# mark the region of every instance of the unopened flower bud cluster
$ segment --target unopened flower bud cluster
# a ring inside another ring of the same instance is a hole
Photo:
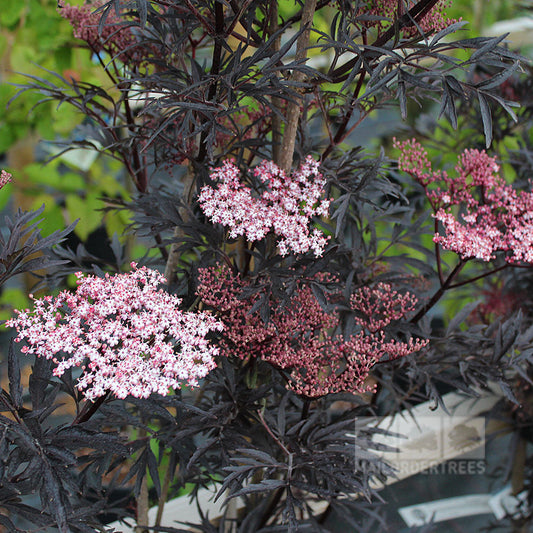
[[[418,2],[415,0],[367,0],[368,7],[366,12],[370,15],[367,25],[372,26],[377,25],[379,29],[382,29],[411,9]],[[420,28],[424,33],[437,32],[443,30],[453,23],[458,21],[446,17],[446,11],[451,5],[451,0],[439,0],[431,10],[418,22],[417,26],[411,25],[403,29],[404,36],[413,36],[417,34]]]
[[[130,30],[122,27],[123,21],[113,8],[106,13],[106,18],[105,23],[101,29],[99,25],[102,16],[101,12],[95,13],[96,9],[106,3],[102,0],[98,0],[91,3],[86,3],[80,6],[71,5],[67,3],[61,6],[59,12],[63,18],[68,19],[73,28],[73,33],[75,37],[84,41],[89,45],[94,52],[101,52],[106,48],[110,49],[113,54],[117,54],[125,51],[133,45],[136,41]]]
[[[357,334],[347,339],[333,333],[341,321],[336,312],[327,312],[320,306],[308,285],[300,284],[288,305],[280,306],[279,302],[271,301],[270,320],[265,324],[257,312],[250,313],[259,295],[246,299],[241,298],[242,290],[250,286],[250,282],[233,273],[225,266],[200,269],[198,293],[204,303],[210,307],[224,323],[224,332],[219,342],[221,355],[236,357],[242,359],[259,358],[288,373],[288,387],[301,395],[316,397],[339,392],[365,392],[374,388],[366,383],[373,366],[382,359],[395,359],[418,351],[427,345],[428,341],[410,339],[407,343],[390,338],[385,329],[392,321],[401,319],[415,306],[416,298],[408,293],[401,295],[389,285],[382,283],[355,293],[351,300],[352,309],[358,314],[357,323],[362,327]],[[361,318],[372,309],[377,313],[367,321]]]
[[[6,171],[5,170],[1,170],[0,177],[0,189],[1,189],[8,183],[12,181],[12,175]]]

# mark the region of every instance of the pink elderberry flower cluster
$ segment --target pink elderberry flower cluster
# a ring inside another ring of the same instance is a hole
[[[205,215],[214,223],[220,223],[229,229],[230,238],[244,236],[249,241],[254,242],[262,239],[271,231],[280,238],[278,242],[278,250],[283,257],[291,252],[300,254],[312,250],[316,256],[321,256],[328,239],[316,228],[310,232],[309,227],[313,216],[328,216],[330,199],[322,199],[326,180],[318,170],[319,164],[309,155],[300,168],[289,176],[272,162],[264,161],[254,170],[254,176],[260,180],[265,188],[259,196],[253,194],[251,188],[241,181],[239,170],[232,161],[226,161],[223,166],[212,170],[211,179],[217,183],[216,187],[203,186],[198,201]]]
[[[109,10],[106,16],[106,20],[101,32],[99,32],[99,25],[102,13],[95,13],[96,9],[104,4],[105,0],[95,0],[94,2],[86,3],[81,6],[73,6],[67,3],[60,6],[59,12],[63,18],[68,19],[73,28],[73,33],[75,37],[86,42],[94,52],[100,52],[107,48],[113,56],[130,48],[136,41],[130,30],[123,27],[123,19],[116,13],[114,9]]]
[[[5,170],[1,170],[0,177],[0,189],[1,189],[8,183],[12,181],[12,175],[6,171]]]
[[[15,340],[19,342],[25,340],[27,345],[22,348],[22,352],[53,360],[56,364],[53,375],[60,376],[69,368],[81,367],[83,371],[77,385],[88,400],[94,400],[110,392],[120,399],[129,395],[146,398],[154,392],[165,396],[171,388],[179,387],[184,382],[193,387],[215,367],[214,357],[218,354],[218,349],[210,344],[206,337],[210,331],[222,331],[222,324],[208,313],[183,312],[179,309],[180,299],[157,287],[166,281],[158,272],[145,267],[139,268],[132,262],[132,272],[100,278],[77,273],[77,288],[75,292],[63,291],[56,297],[48,296],[34,300],[34,310],[16,311],[18,316],[6,322],[6,326],[16,328],[18,335]]]
[[[374,333],[385,328],[393,321],[399,320],[415,309],[417,299],[413,294],[409,293],[402,294],[392,288],[391,284],[383,283],[379,283],[374,287],[370,287],[366,286],[361,288],[351,296],[350,302],[352,310],[356,311],[361,314],[355,317],[355,322],[363,328],[367,328],[370,332]]]
[[[369,26],[376,25],[379,31],[384,30],[391,22],[400,17],[414,6],[418,0],[370,0],[368,4],[365,14],[380,18],[378,20],[370,22]],[[454,19],[449,19],[446,15],[446,11],[451,5],[451,0],[441,0],[417,23],[421,30],[425,33],[433,31],[438,32],[452,24],[458,21]],[[418,29],[415,25],[402,30],[405,36],[412,37],[418,33]],[[383,18],[388,19],[384,21]]]
[[[367,310],[373,301],[381,299],[383,303],[379,309],[382,322],[379,329],[375,321],[360,321],[361,331],[347,340],[331,333],[339,326],[340,319],[337,313],[324,311],[308,286],[301,283],[289,303],[282,306],[271,298],[271,312],[269,321],[266,325],[257,313],[250,313],[260,295],[256,295],[248,299],[241,298],[242,291],[251,284],[233,273],[226,267],[217,266],[200,270],[198,293],[204,303],[213,309],[224,324],[224,332],[219,342],[221,355],[237,357],[241,359],[260,358],[289,374],[288,387],[300,394],[311,398],[344,391],[355,393],[366,392],[374,388],[367,385],[367,379],[373,366],[384,358],[395,359],[417,351],[427,345],[427,341],[414,340],[404,343],[388,338],[384,329],[391,321],[403,318],[416,302],[413,296],[407,294],[400,296],[389,286],[382,284],[360,295],[356,293],[353,298],[353,309]],[[400,297],[400,304],[394,297]]]
[[[499,168],[495,158],[477,149],[465,150],[459,157],[455,170],[456,176],[450,177],[445,171],[433,171],[426,152],[419,143],[413,139],[400,143],[395,141],[395,147],[401,151],[399,162],[400,169],[411,174],[424,188],[427,196],[435,212],[434,217],[441,222],[446,234],[435,233],[434,241],[446,249],[456,252],[464,259],[475,258],[487,261],[494,259],[497,252],[504,252],[509,263],[533,263],[533,193],[525,191],[517,191],[498,174]]]

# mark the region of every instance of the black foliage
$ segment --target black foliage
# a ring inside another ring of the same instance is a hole
[[[44,212],[44,205],[35,211],[23,212],[19,209],[12,219],[5,217],[5,227],[8,235],[0,233],[0,286],[4,284],[9,278],[25,272],[35,273],[35,271],[59,266],[65,261],[54,260],[49,257],[52,248],[63,241],[75,226],[76,222],[64,230],[54,232],[45,238],[41,236],[38,226],[39,220],[35,220]]]
[[[87,484],[86,471],[98,465],[98,454],[104,453],[108,458],[115,456],[126,457],[130,449],[123,444],[123,439],[115,432],[103,432],[79,425],[56,425],[51,418],[60,405],[57,400],[60,387],[58,383],[51,383],[51,361],[39,359],[35,361],[29,384],[29,398],[21,397],[20,370],[14,360],[14,353],[11,349],[9,364],[9,392],[2,390],[0,398],[4,415],[0,414],[2,459],[0,493],[0,505],[9,512],[10,516],[21,518],[39,526],[50,527],[54,525],[62,532],[104,531],[95,517],[106,509],[106,502],[101,498],[95,500],[86,498],[89,490],[95,491],[98,486],[93,483]],[[24,503],[24,498],[32,494],[39,495],[38,507],[33,507]],[[77,455],[82,448],[96,451],[81,458]],[[83,465],[84,471],[78,469]]]

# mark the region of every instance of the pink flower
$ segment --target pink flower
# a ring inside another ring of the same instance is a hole
[[[385,328],[393,321],[401,319],[409,313],[414,310],[417,300],[415,296],[409,293],[402,294],[392,288],[391,284],[383,283],[379,283],[372,287],[362,287],[351,296],[350,302],[352,309],[362,314],[355,317],[356,323],[374,333]]]
[[[0,189],[1,189],[8,183],[12,181],[12,175],[4,170],[2,170],[0,174]]]
[[[388,338],[385,329],[391,321],[401,319],[415,307],[416,299],[408,293],[401,295],[389,285],[383,284],[357,291],[352,298],[352,309],[359,312],[357,322],[361,328],[357,334],[347,339],[331,333],[339,326],[340,319],[337,313],[323,311],[308,286],[300,284],[289,304],[282,306],[272,299],[270,320],[266,325],[257,313],[250,312],[259,295],[246,299],[241,298],[242,290],[249,286],[248,282],[235,275],[226,267],[219,266],[200,270],[198,293],[204,303],[212,308],[224,323],[224,333],[219,340],[220,354],[245,359],[252,357],[260,358],[289,374],[288,386],[298,394],[313,397],[344,391],[355,393],[373,390],[367,384],[368,375],[374,365],[383,358],[395,359],[417,351],[427,345],[428,341],[410,339],[407,343]],[[360,315],[375,311],[377,315],[366,319]]]
[[[124,51],[130,47],[136,42],[134,37],[130,30],[126,28],[122,29],[123,19],[117,15],[114,9],[109,10],[106,16],[106,20],[101,33],[99,31],[99,25],[102,13],[95,13],[96,9],[104,4],[104,0],[97,0],[94,2],[85,4],[81,6],[72,6],[67,3],[61,6],[59,12],[62,17],[69,20],[73,28],[73,33],[76,38],[83,40],[90,46],[93,51],[98,52],[103,51],[105,47],[110,50],[113,55]]]
[[[229,234],[232,239],[242,235],[249,241],[254,242],[262,239],[271,231],[280,238],[278,245],[279,253],[284,256],[290,253],[305,253],[312,250],[316,256],[321,256],[328,239],[316,228],[310,231],[309,227],[313,216],[327,216],[330,202],[329,198],[321,201],[326,181],[318,171],[319,164],[309,156],[299,169],[289,176],[272,162],[264,161],[254,170],[254,174],[266,187],[260,195],[253,195],[250,187],[241,181],[239,169],[230,161],[226,161],[223,166],[212,171],[211,177],[217,184],[216,188],[208,186],[202,188],[198,201],[204,213],[212,222],[221,224],[229,228]]]
[[[389,19],[391,22],[403,14],[405,9],[410,10],[417,2],[414,0],[399,0],[374,0],[367,2],[368,6],[364,14]],[[441,0],[419,21],[418,26],[426,33],[433,31],[437,32],[458,21],[446,17],[446,10],[451,4],[451,0]],[[404,29],[403,30],[404,35],[410,37],[414,36],[419,32],[415,25]],[[379,19],[376,21],[368,21],[366,25],[371,26],[376,25],[380,31],[387,25],[385,21]],[[400,5],[402,12],[397,13]]]
[[[445,171],[433,171],[426,152],[415,139],[401,143],[395,142],[395,147],[401,150],[398,168],[410,174],[423,186],[435,213],[434,217],[444,226],[445,234],[436,233],[433,240],[446,249],[454,251],[464,259],[475,258],[485,261],[489,261],[495,258],[497,252],[503,252],[508,263],[533,263],[533,193],[525,191],[516,191],[498,174],[499,168],[495,158],[487,155],[485,151],[465,150],[459,157],[455,169],[456,177],[450,177]]]
[[[166,281],[158,272],[144,267],[138,269],[132,262],[132,272],[101,278],[77,274],[78,286],[75,293],[64,291],[54,298],[50,296],[34,300],[34,310],[16,311],[19,316],[6,322],[6,326],[16,328],[18,333],[16,341],[26,340],[27,346],[22,347],[22,352],[53,360],[56,364],[53,375],[60,376],[68,369],[77,366],[83,370],[77,386],[90,401],[110,391],[120,399],[127,396],[146,397],[153,393],[167,395],[169,388],[178,388],[184,382],[193,387],[216,366],[214,359],[219,349],[210,345],[206,337],[210,331],[221,331],[223,325],[208,313],[183,312],[178,308],[182,300],[156,287]],[[60,352],[64,358],[56,357]]]

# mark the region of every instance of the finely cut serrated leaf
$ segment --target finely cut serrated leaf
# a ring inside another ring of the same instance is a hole
[[[136,0],[136,4],[139,15],[140,21],[142,27],[146,26],[147,20],[147,4],[146,0]]]
[[[509,385],[509,384],[502,380],[498,380],[498,384],[505,396],[509,401],[516,405],[520,405],[520,403],[517,399]]]
[[[483,56],[496,49],[500,42],[501,42],[509,36],[509,32],[499,37],[490,38],[479,48],[477,48],[475,52],[470,56],[469,62],[473,63],[474,62]]]
[[[466,21],[460,21],[452,24],[435,34],[431,41],[430,40],[429,47],[431,48],[441,40],[445,37],[457,31],[469,23]]]
[[[402,79],[398,82],[397,97],[399,102],[401,116],[404,121],[407,117],[407,101],[405,87],[405,83]]]
[[[287,482],[284,480],[276,480],[271,479],[267,480],[264,480],[257,484],[251,484],[247,485],[241,489],[231,493],[231,498],[234,498],[251,494],[265,492],[270,492],[287,486]]]
[[[449,335],[457,329],[466,319],[472,312],[472,311],[478,307],[481,302],[479,301],[475,301],[467,304],[456,314],[450,322],[446,331],[445,336]]]
[[[310,284],[312,292],[319,304],[322,309],[327,311],[329,307],[328,301],[325,293],[323,288],[318,284],[316,283],[312,283]]]
[[[477,88],[485,90],[491,89],[497,87],[501,85],[517,71],[520,65],[519,61],[515,61],[512,65],[498,73],[488,79],[481,82],[482,83],[477,84]]]
[[[350,203],[351,195],[350,193],[346,193],[337,199],[335,202],[339,203],[342,199],[342,201],[340,205],[334,212],[331,218],[336,219],[336,223],[335,238],[337,238],[344,227],[344,219],[348,208]]]
[[[149,446],[146,448],[147,458],[147,462],[148,470],[156,491],[158,498],[161,494],[161,486],[159,476],[157,461],[155,456],[150,447]]]
[[[63,497],[64,489],[57,475],[48,463],[47,459],[43,458],[42,472],[43,480],[44,481],[40,492],[41,500],[45,507],[54,518],[60,533],[69,533],[68,520],[67,521],[68,512],[65,506]]]
[[[493,132],[492,127],[492,116],[490,107],[485,97],[479,90],[477,94],[479,102],[482,120],[484,129],[486,147],[487,149],[491,146]]]
[[[277,466],[282,468],[283,464],[279,463],[276,459],[267,453],[260,450],[249,448],[244,449],[239,447],[236,451],[237,453],[241,453],[257,461],[257,464]],[[240,457],[236,456],[232,459],[237,463]]]

